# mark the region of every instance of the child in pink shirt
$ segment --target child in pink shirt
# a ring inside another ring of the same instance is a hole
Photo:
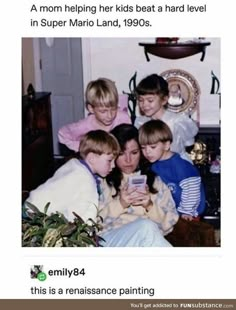
[[[58,134],[59,142],[66,145],[70,149],[77,152],[79,148],[80,141],[83,135],[92,130],[96,130],[100,129],[108,132],[118,125],[124,123],[130,124],[131,121],[127,113],[118,109],[118,94],[117,89],[114,82],[108,79],[104,78],[100,78],[90,82],[87,86],[85,94],[86,100],[86,107],[89,113],[87,117],[75,123],[69,124],[64,126],[60,129]]]

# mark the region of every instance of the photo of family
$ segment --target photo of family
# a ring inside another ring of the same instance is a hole
[[[154,38],[44,38],[22,38],[22,247],[220,247],[220,95],[219,87],[214,93],[211,70],[220,82],[220,38],[204,38],[207,43],[204,60],[200,60],[198,54],[186,56],[186,49],[182,59],[178,41],[170,44],[178,46],[178,60],[151,55],[149,60],[145,59],[140,42],[153,40],[156,49],[159,45]],[[185,45],[194,46],[200,43],[186,37]]]

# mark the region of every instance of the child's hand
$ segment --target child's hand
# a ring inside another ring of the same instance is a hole
[[[186,220],[187,221],[192,221],[193,220],[193,216],[185,214],[182,214],[181,217],[182,218]]]

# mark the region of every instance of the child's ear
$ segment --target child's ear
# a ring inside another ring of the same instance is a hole
[[[166,141],[164,147],[165,151],[169,151],[170,149],[170,145],[171,145],[170,141]]]
[[[94,113],[94,109],[92,105],[88,103],[85,105],[87,105],[87,109],[89,112],[89,113],[93,114]]]
[[[169,97],[168,96],[164,96],[162,99],[162,106],[165,106],[167,104]]]
[[[89,164],[93,165],[96,160],[96,154],[92,152],[89,152],[87,155],[86,160]]]

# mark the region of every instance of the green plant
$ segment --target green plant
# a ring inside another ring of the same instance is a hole
[[[102,223],[102,219],[99,215],[96,224],[91,218],[86,224],[81,217],[74,212],[73,213],[75,217],[73,222],[69,222],[62,213],[57,212],[46,215],[50,204],[49,202],[44,208],[44,212],[42,212],[34,205],[26,201],[23,206],[22,215],[23,215],[22,222],[22,247],[27,247],[98,247],[101,240],[104,240],[97,234],[102,228],[101,221]]]

